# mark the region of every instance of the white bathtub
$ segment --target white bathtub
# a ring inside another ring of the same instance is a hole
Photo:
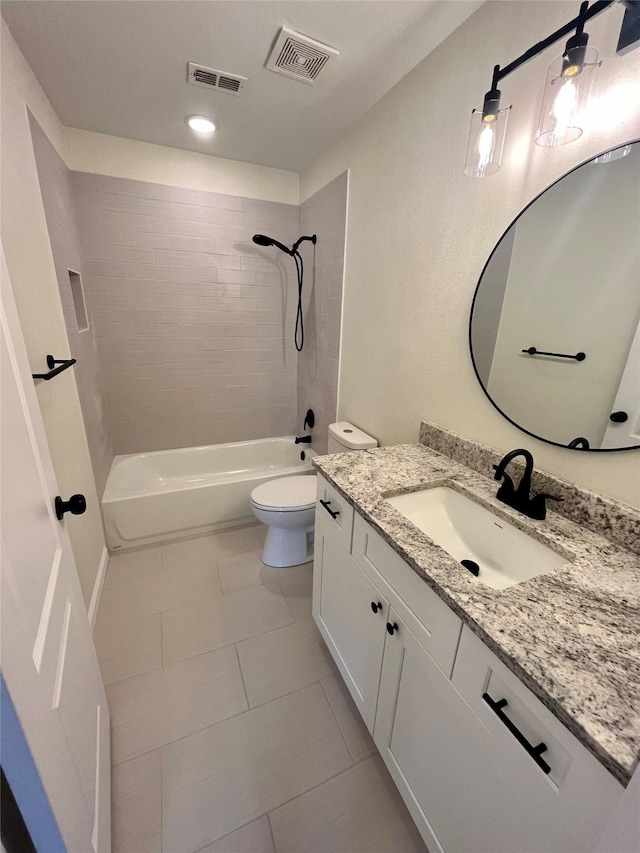
[[[254,521],[249,502],[250,492],[258,485],[273,478],[313,472],[310,459],[316,454],[306,445],[295,445],[293,436],[119,456],[114,458],[102,500],[102,505],[107,542],[110,550],[129,548],[169,539],[201,534],[243,525]],[[306,458],[301,460],[302,451]]]

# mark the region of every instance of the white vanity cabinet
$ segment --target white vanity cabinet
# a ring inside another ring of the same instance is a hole
[[[441,599],[353,509],[319,476],[319,496],[343,514],[341,526],[319,502],[316,515],[316,558],[314,568],[313,615],[393,778],[431,852],[450,853],[585,853],[593,849],[623,788],[447,606]],[[344,531],[351,511],[352,535]]]

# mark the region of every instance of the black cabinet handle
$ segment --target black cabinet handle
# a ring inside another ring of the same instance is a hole
[[[333,511],[330,507],[330,501],[322,500],[322,498],[319,502],[326,510],[330,515],[334,519],[338,517],[340,511]]]
[[[547,746],[542,742],[535,746],[531,744],[509,718],[505,714],[502,709],[508,705],[507,700],[503,698],[495,702],[486,691],[482,696],[483,700],[485,701],[525,750],[542,770],[546,774],[550,773],[551,768],[540,755],[547,750]]]
[[[617,423],[625,423],[628,419],[628,413],[624,411],[612,412],[610,416],[610,421]]]
[[[382,609],[382,605],[380,602],[376,603],[377,602],[371,602],[371,608],[374,614],[375,614],[380,610]]]
[[[50,353],[46,359],[49,372],[45,374],[31,374],[34,380],[38,379],[48,381],[76,363],[76,359],[55,359]],[[60,365],[57,367],[54,365]]]
[[[60,496],[57,496],[54,503],[57,520],[62,520],[65,513],[69,512],[74,515],[82,515],[86,510],[86,498],[81,494],[73,494],[68,501],[64,501]]]
[[[389,634],[392,635],[398,630],[398,626],[395,622],[392,624],[388,622],[386,625],[386,628]]]

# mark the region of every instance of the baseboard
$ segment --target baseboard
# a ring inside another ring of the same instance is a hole
[[[94,628],[107,570],[109,562],[109,553],[106,547],[103,547],[102,553],[88,611],[89,622],[92,629]]]

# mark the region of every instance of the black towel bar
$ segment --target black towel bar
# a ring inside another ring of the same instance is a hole
[[[583,352],[578,352],[576,355],[544,351],[539,351],[536,347],[532,346],[520,352],[532,355],[538,355],[572,359],[579,361],[584,361],[587,355]]]
[[[49,373],[32,374],[32,378],[35,380],[41,380],[48,381],[76,363],[76,359],[55,359],[50,353],[46,359],[49,369]],[[60,365],[57,367],[54,365]]]

